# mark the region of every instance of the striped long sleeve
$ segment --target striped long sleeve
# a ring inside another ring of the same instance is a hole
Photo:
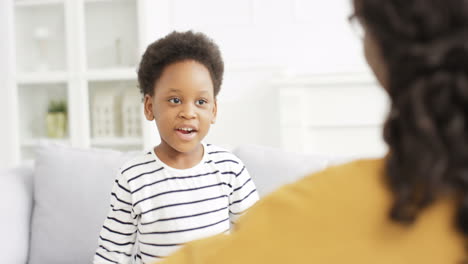
[[[107,217],[104,222],[102,229],[99,236],[99,245],[94,258],[94,264],[100,264],[117,263],[122,264],[131,263],[133,250],[136,241],[137,219],[138,217],[135,213],[132,206],[132,198],[130,188],[128,182],[120,172],[111,191],[111,199],[110,208]]]
[[[232,176],[231,181],[232,191],[229,196],[229,209],[231,222],[235,224],[239,217],[248,209],[259,200],[258,192],[256,191],[256,187],[253,181],[244,165],[240,161],[238,166],[234,169],[235,173],[230,176]]]

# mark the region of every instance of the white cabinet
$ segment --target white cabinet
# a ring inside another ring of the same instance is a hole
[[[389,105],[388,97],[383,89],[378,86],[374,77],[369,74],[331,74],[296,76],[279,79],[273,82],[274,86],[278,88],[279,97],[281,143],[281,147],[292,152],[323,154],[349,158],[378,157],[385,155],[387,148],[382,138],[382,126],[388,111]]]
[[[69,144],[78,147],[107,147],[127,150],[144,148],[142,130],[143,116],[141,100],[137,86],[136,70],[142,51],[139,34],[141,23],[138,13],[143,2],[136,0],[17,0],[13,2],[14,24],[14,45],[16,49],[16,68],[14,76],[13,87],[16,92],[16,113],[18,122],[20,159],[34,158],[34,149],[40,142],[49,141]],[[52,121],[49,114],[53,112],[66,112],[65,124],[61,121]],[[58,133],[51,133],[51,129],[65,129],[64,137]]]

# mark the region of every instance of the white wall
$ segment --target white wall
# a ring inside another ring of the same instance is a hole
[[[0,34],[1,38],[0,45],[0,69],[0,92],[3,96],[0,96],[0,147],[3,149],[0,152],[0,168],[16,165],[19,159],[18,138],[16,127],[17,127],[17,120],[14,119],[16,108],[16,95],[11,87],[13,84],[14,58],[14,48],[12,44],[13,34],[13,13],[12,11],[13,5],[11,0],[0,1]]]

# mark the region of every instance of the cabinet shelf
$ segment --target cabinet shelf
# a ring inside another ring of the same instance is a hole
[[[132,67],[125,67],[127,68],[121,67],[123,68],[114,68],[99,70],[88,70],[86,74],[86,78],[90,81],[98,81],[119,80],[135,80],[137,77],[136,69]]]
[[[124,2],[130,2],[135,0],[85,0],[85,3],[107,3]]]
[[[95,70],[90,70],[85,73],[85,78],[90,81],[115,81],[136,80],[137,76],[136,69],[134,68],[111,68],[113,69]],[[45,72],[23,73],[18,74],[16,79],[18,84],[29,84],[52,83],[66,82],[71,78],[67,72],[59,71],[51,71],[49,72]]]
[[[70,144],[70,143],[69,139],[62,139],[42,138],[38,138],[36,139],[30,138],[28,139],[23,139],[21,145],[24,147],[36,147],[41,145],[54,144],[66,145]]]
[[[16,0],[15,3],[16,6],[39,6],[53,4],[60,4],[64,2],[64,0]]]
[[[67,82],[69,78],[69,77],[68,73],[59,71],[56,72],[26,73],[25,73],[17,75],[17,83],[20,84],[37,84],[56,83],[60,83]]]
[[[142,138],[131,138],[119,137],[116,137],[112,138],[94,138],[90,141],[93,146],[106,147],[111,147],[118,146],[116,147],[125,146],[140,146],[144,143],[143,142]]]

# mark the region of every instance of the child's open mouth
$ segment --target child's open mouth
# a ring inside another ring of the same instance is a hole
[[[191,128],[180,128],[176,129],[176,130],[184,134],[190,134],[196,132],[196,130]]]
[[[193,128],[178,128],[174,130],[176,130],[176,134],[183,140],[189,140],[193,139],[197,132],[197,130]]]

